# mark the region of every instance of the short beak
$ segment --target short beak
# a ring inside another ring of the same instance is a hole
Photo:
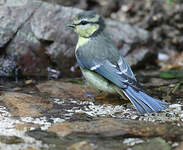
[[[69,24],[67,24],[67,27],[74,28],[75,28],[75,24],[73,23]]]

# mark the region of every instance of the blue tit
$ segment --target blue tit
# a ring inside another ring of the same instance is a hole
[[[99,91],[106,92],[104,93],[118,94],[127,99],[132,103],[141,114],[148,113],[154,113],[165,109],[168,107],[168,103],[159,100],[151,97],[144,93],[141,87],[137,81],[129,65],[126,61],[123,56],[122,57],[112,41],[109,35],[105,31],[105,23],[103,18],[94,11],[85,11],[80,13],[73,19],[73,23],[68,26],[72,28],[78,35],[78,40],[75,51],[76,58],[82,72],[82,73],[89,85]]]

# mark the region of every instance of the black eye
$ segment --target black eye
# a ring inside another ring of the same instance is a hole
[[[89,23],[86,21],[82,21],[78,24],[85,25]]]

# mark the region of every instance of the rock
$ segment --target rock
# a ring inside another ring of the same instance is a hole
[[[176,149],[174,150],[182,150],[183,148],[183,142],[180,142],[180,143]]]
[[[41,127],[40,125],[32,123],[18,123],[16,124],[15,125],[15,129],[16,129],[20,131],[29,131],[33,129],[37,129]]]
[[[49,131],[57,133],[59,135],[65,135],[64,131],[68,131],[67,133],[68,135],[72,133],[72,134],[91,135],[97,135],[104,138],[111,137],[111,138],[116,136],[127,137],[144,137],[161,136],[165,137],[167,139],[171,139],[175,137],[177,138],[181,138],[181,135],[183,131],[181,128],[172,128],[172,130],[168,129],[171,127],[164,124],[154,124],[149,122],[145,122],[141,121],[141,122],[133,120],[126,120],[107,118],[103,118],[103,119],[87,122],[78,122],[66,123],[68,122],[62,123],[57,123],[52,125],[48,130]],[[176,133],[173,132],[176,131]]]
[[[21,71],[23,75],[36,76],[34,75],[41,76],[47,76],[47,71],[46,69],[49,63],[49,59],[45,53],[44,48],[42,47],[40,42],[35,38],[33,33],[31,31],[30,24],[30,20],[32,16],[39,7],[40,7],[41,3],[37,1],[29,2],[31,1],[24,1],[24,3],[21,3],[21,0],[17,3],[23,4],[21,5],[16,5],[16,7],[13,6],[15,5],[9,6],[8,4],[8,9],[12,12],[12,16],[13,14],[17,15],[17,17],[15,16],[16,20],[12,20],[15,25],[19,23],[18,21],[20,20],[22,24],[20,25],[12,39],[11,42],[6,45],[6,53],[10,56],[15,57],[16,63],[18,67]],[[23,20],[22,19],[26,15],[27,13],[27,18]],[[9,18],[12,17],[8,15],[3,16]],[[27,12],[25,13],[22,12]]]
[[[17,0],[19,1],[13,0],[1,0],[1,4],[0,2],[1,5],[9,6],[8,7],[10,6],[13,7],[11,6],[16,7],[19,6],[17,7],[22,6],[23,6],[27,4],[28,2],[28,0]]]
[[[0,136],[0,142],[2,143],[11,144],[15,144],[24,143],[24,140],[18,137],[14,136]]]
[[[140,138],[125,138],[123,141],[123,143],[129,146],[133,146],[137,144],[144,143],[144,140]]]
[[[46,3],[43,3],[39,10],[36,12],[32,19],[31,23],[31,27],[33,32],[37,39],[47,42],[51,42],[52,43],[45,47],[47,50],[47,52],[51,58],[52,62],[56,63],[58,68],[62,71],[63,75],[66,71],[68,76],[71,67],[74,66],[75,62],[74,49],[76,44],[76,40],[77,40],[76,36],[67,26],[67,25],[77,13],[81,12],[81,10],[73,8],[62,7],[58,5],[54,5]],[[47,15],[44,14],[47,13]]]
[[[42,92],[45,92],[49,94],[50,95],[56,96],[62,98],[66,98],[66,99],[70,98],[82,100],[91,100],[90,98],[86,96],[85,92],[88,91],[86,87],[80,84],[76,84],[69,82],[65,82],[61,81],[59,82],[51,80],[50,81],[42,83],[41,83],[35,86]],[[89,91],[92,91],[90,88]]]
[[[12,115],[16,116],[25,117],[37,117],[43,115],[40,113],[44,110],[46,110],[52,107],[52,104],[47,100],[41,98],[37,96],[32,96],[28,94],[24,94],[13,92],[3,92],[5,93],[1,93],[0,102],[2,103],[8,108]],[[40,109],[37,109],[38,108]]]
[[[12,39],[13,39],[16,34],[16,33],[29,18],[34,12],[40,4],[41,3],[29,3],[28,0],[20,0],[18,1],[13,1],[13,3],[9,1],[5,1],[2,6],[1,4],[0,7],[0,23],[1,21],[0,28],[0,36],[1,34],[0,43],[0,48],[7,46],[6,44]]]
[[[49,64],[49,58],[47,54],[45,53],[46,51],[44,47],[41,44],[35,37],[34,35],[30,30],[30,24],[28,23],[26,23],[17,33],[16,35],[9,45],[8,44],[7,51],[8,55],[15,57],[16,62],[18,67],[20,68],[22,75],[27,76],[38,76],[38,77],[42,76],[47,77],[48,73],[47,68]]]
[[[105,17],[110,17],[111,13],[118,10],[119,8],[119,1],[117,0],[91,0],[89,1],[88,2],[88,9],[91,10],[91,9],[96,11],[98,13],[104,16]]]
[[[69,128],[67,124],[68,123],[65,123],[61,124],[54,124],[50,129],[49,127],[48,131],[54,132],[59,136],[63,137],[69,135],[73,133],[72,129]]]
[[[1,58],[0,56],[0,77],[16,77],[16,63],[14,59],[15,58],[10,57],[6,58]]]
[[[131,44],[140,43],[140,42],[144,44],[145,43],[147,43],[149,39],[149,33],[146,31],[138,27],[130,25],[130,24],[118,22],[119,21],[115,21],[108,19],[107,18],[106,23],[107,27],[106,27],[113,40],[115,41],[116,45],[120,45],[119,44],[118,42],[122,42],[121,41],[127,44]],[[119,46],[118,48],[120,48]]]
[[[106,20],[107,27],[106,29],[107,31],[111,36],[116,46],[119,50],[122,55],[125,56],[125,57],[127,61],[132,67],[141,64],[143,64],[144,60],[146,63],[151,61],[148,60],[152,60],[152,61],[156,58],[156,54],[152,52],[149,48],[147,43],[149,42],[150,38],[150,36],[148,32],[142,29],[135,26],[130,25],[130,24],[114,21],[107,19],[109,20]],[[150,57],[151,59],[148,58]]]
[[[0,43],[0,47],[2,47],[4,52],[10,56],[14,56],[17,65],[25,76],[42,76],[46,77],[49,76],[48,68],[52,68],[60,71],[61,76],[77,76],[81,74],[77,71],[71,73],[72,68],[76,63],[74,52],[75,46],[77,41],[77,37],[75,33],[66,27],[66,26],[73,18],[77,14],[82,11],[81,9],[65,7],[54,4],[38,1],[17,0],[10,3],[10,1],[3,2],[0,6],[0,18],[2,23],[0,26],[0,32],[2,36]],[[133,49],[134,51],[137,46],[140,50],[142,45],[149,40],[149,36],[148,32],[137,27],[115,21],[110,20],[106,20],[107,27],[116,45],[122,52],[125,55]],[[144,59],[149,51],[144,51],[139,60],[137,61],[129,63],[133,65]],[[137,57],[137,52],[140,56],[140,51],[135,51],[136,55],[134,56]]]
[[[120,105],[125,103],[120,97],[119,95],[112,95],[103,93],[99,93],[85,84],[84,85],[80,79],[74,79],[69,81],[64,80],[52,81],[54,80],[47,81],[36,85],[36,88],[39,89],[40,92],[46,93],[54,97],[56,96],[57,97],[63,99],[71,99],[85,101],[92,101],[92,95],[95,96],[96,103],[109,104]],[[90,94],[87,94],[88,93]]]
[[[74,144],[69,147],[68,146],[68,150],[94,150],[87,141],[81,141],[83,142],[79,142]]]
[[[125,57],[127,62],[128,62],[131,67],[142,66],[146,66],[148,64],[154,64],[154,60],[155,60],[157,56],[156,53],[155,53],[152,51],[146,48],[140,47],[142,48],[137,48],[135,49]]]
[[[154,150],[155,145],[156,146],[156,150],[171,150],[171,146],[163,139],[159,137],[155,138],[149,140],[145,143],[133,146],[133,150],[140,150],[144,149],[149,150]]]
[[[56,134],[52,132],[48,132],[40,130],[41,129],[35,129],[37,130],[28,131],[27,134],[28,135],[35,138],[35,139],[44,141],[45,143],[49,143],[49,137],[50,139],[54,138],[52,139],[58,138]]]
[[[51,0],[42,0],[40,1],[48,2],[54,4],[58,4],[63,6],[67,6],[74,7],[82,9],[87,9],[88,5],[87,7],[87,3],[86,0],[68,0],[70,1],[66,0],[53,0],[55,1]]]

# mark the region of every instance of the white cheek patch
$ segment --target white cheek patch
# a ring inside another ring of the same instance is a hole
[[[92,25],[90,24],[88,24],[82,25],[83,24],[79,25],[79,28],[88,28]]]

